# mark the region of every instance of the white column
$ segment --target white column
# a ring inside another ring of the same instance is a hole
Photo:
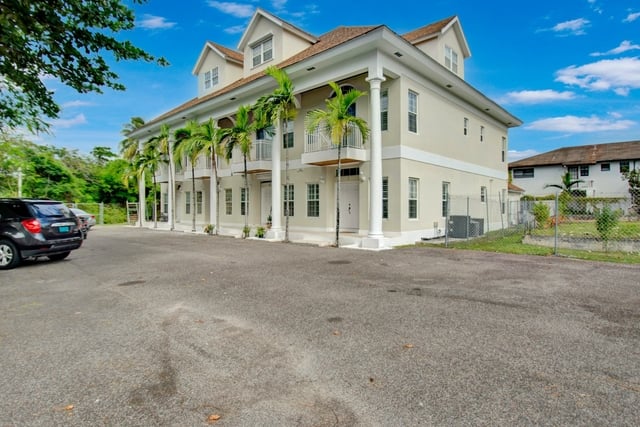
[[[212,163],[210,171],[210,190],[209,195],[210,205],[209,220],[209,224],[214,225],[218,230],[218,224],[216,224],[216,214],[218,201],[217,198],[217,185],[214,171],[213,167],[215,166]]]
[[[269,239],[281,240],[285,237],[282,227],[282,204],[281,197],[282,191],[281,186],[281,157],[282,135],[282,124],[281,120],[277,120],[275,127],[275,134],[272,143],[272,167],[271,174],[272,196],[272,225],[266,236]]]
[[[382,230],[382,153],[381,115],[380,88],[383,77],[374,76],[367,79],[370,85],[370,105],[371,113],[370,124],[371,146],[370,177],[370,216],[368,236],[367,242],[363,241],[363,246],[377,248],[382,246],[383,233]]]

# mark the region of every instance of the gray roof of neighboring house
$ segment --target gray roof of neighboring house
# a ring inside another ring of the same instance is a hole
[[[509,169],[523,167],[561,165],[579,165],[594,164],[602,162],[640,159],[640,141],[631,141],[627,142],[620,142],[588,145],[572,147],[565,147],[527,158],[516,161],[509,164]]]

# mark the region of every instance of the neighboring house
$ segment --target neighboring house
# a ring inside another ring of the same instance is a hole
[[[579,190],[589,197],[629,197],[628,181],[623,176],[624,172],[640,168],[640,141],[631,141],[561,148],[510,163],[509,168],[513,183],[525,190],[526,194],[535,196],[552,194],[558,191],[558,188],[544,186],[551,184],[561,185],[563,175],[568,172],[573,180],[583,180],[571,189]]]
[[[339,27],[321,36],[314,36],[261,9],[257,9],[235,51],[211,42],[206,43],[193,70],[198,82],[198,96],[149,122],[132,136],[143,140],[158,134],[161,124],[167,124],[173,131],[192,119],[203,121],[213,118],[220,127],[231,127],[238,106],[252,104],[261,96],[272,92],[277,83],[263,72],[267,66],[274,65],[286,71],[294,84],[299,108],[296,120],[288,124],[285,135],[257,132],[248,164],[250,190],[247,201],[244,194],[242,155],[235,155],[229,164],[221,159],[218,166],[221,179],[219,196],[220,222],[217,226],[222,232],[238,234],[244,224],[243,213],[249,207],[249,225],[264,225],[273,214],[269,238],[282,239],[284,227],[284,202],[290,207],[290,232],[299,234],[335,231],[337,151],[326,135],[305,130],[305,116],[311,110],[325,107],[325,102],[332,94],[327,82],[335,81],[345,90],[355,88],[368,94],[358,100],[354,113],[367,121],[371,130],[370,139],[364,140],[354,132],[343,143],[340,200],[341,209],[340,230],[363,236],[362,247],[376,248],[438,236],[444,228],[450,195],[480,194],[481,189],[488,192],[485,196],[505,200],[507,192],[507,168],[508,130],[523,123],[464,81],[465,63],[470,53],[459,19],[454,16],[401,35],[384,26]],[[185,161],[176,178],[176,222],[190,225],[192,209],[196,209],[198,226],[215,222],[216,194],[212,184],[210,160],[201,158],[196,167],[196,195],[191,194],[191,167]],[[166,170],[161,173],[163,211],[171,211]],[[289,187],[285,193],[285,149],[289,162]],[[501,224],[501,212],[494,212],[490,222]]]

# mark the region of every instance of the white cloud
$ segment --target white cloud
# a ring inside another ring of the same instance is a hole
[[[276,10],[283,10],[286,5],[288,0],[272,0],[272,7]]]
[[[605,60],[579,66],[571,66],[560,70],[556,72],[556,81],[594,91],[604,91],[611,90],[620,95],[627,95],[631,89],[635,89],[640,88],[640,59],[636,57]]]
[[[556,101],[570,100],[575,98],[575,92],[567,91],[560,92],[548,89],[546,90],[526,90],[515,92],[508,92],[502,101],[502,103],[509,103],[534,104]]]
[[[552,27],[552,31],[559,33],[570,33],[574,35],[582,35],[587,33],[583,30],[590,24],[590,21],[586,19],[582,18],[566,21],[559,23]]]
[[[238,34],[244,32],[244,31],[246,27],[245,25],[238,25],[230,27],[224,29],[224,32],[228,34]]]
[[[143,19],[135,23],[140,27],[146,29],[168,29],[174,27],[177,23],[167,21],[166,18],[152,15],[148,14],[145,14]]]
[[[208,5],[226,14],[228,14],[238,18],[244,18],[251,17],[254,12],[254,6],[249,4],[244,4],[233,2],[221,2],[217,1],[209,0]]]
[[[637,124],[630,120],[620,120],[619,117],[613,117],[613,119],[601,118],[595,116],[585,117],[580,117],[568,115],[567,116],[547,118],[535,121],[525,127],[525,129],[532,130],[557,132],[584,133],[619,130],[625,130]]]
[[[511,162],[522,159],[534,156],[540,154],[538,151],[532,149],[529,149],[521,151],[513,150],[509,150],[508,153],[508,161]]]
[[[77,107],[90,106],[94,105],[93,103],[85,101],[75,100],[73,101],[66,102],[61,105],[62,109],[69,108],[73,108]]]
[[[53,127],[58,128],[70,128],[78,125],[87,123],[86,117],[82,114],[79,114],[69,119],[57,119],[52,122]]]
[[[623,40],[619,46],[610,50],[606,52],[595,52],[590,54],[590,56],[596,56],[615,55],[626,52],[632,50],[640,50],[640,45],[636,44],[632,44],[631,41]]]
[[[623,22],[627,22],[629,23],[634,21],[640,18],[640,12],[636,12],[634,13],[630,13],[623,21]]]

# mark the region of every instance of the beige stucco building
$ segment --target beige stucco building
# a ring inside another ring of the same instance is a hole
[[[362,248],[380,248],[441,235],[450,195],[479,194],[482,188],[490,196],[507,195],[508,130],[522,122],[467,83],[464,78],[464,61],[471,53],[458,18],[454,16],[402,35],[385,26],[341,27],[316,37],[259,8],[246,28],[236,51],[207,41],[194,68],[199,96],[152,120],[131,136],[143,140],[157,134],[162,123],[174,130],[183,126],[187,120],[205,121],[212,117],[220,127],[230,127],[239,106],[253,104],[260,96],[272,92],[277,83],[263,71],[270,64],[286,70],[294,84],[299,108],[296,120],[287,127],[287,135],[256,134],[249,162],[249,225],[264,225],[271,215],[273,225],[267,236],[278,240],[284,236],[284,202],[292,209],[289,219],[291,235],[300,237],[327,234],[335,229],[337,151],[324,134],[306,132],[305,117],[311,109],[324,108],[325,100],[333,95],[327,82],[336,81],[344,90],[352,87],[367,93],[356,102],[355,114],[367,120],[372,134],[365,141],[355,132],[343,143],[340,200],[340,230],[358,237]],[[192,194],[190,164],[176,172],[174,205],[166,167],[159,178],[162,183],[162,208],[171,224],[190,226],[192,211],[196,211],[198,228],[214,223],[222,233],[239,235],[243,226],[245,209],[242,155],[235,155],[231,161],[219,160],[220,189],[213,188],[211,161],[203,157],[195,165],[196,194]],[[284,192],[286,162],[289,170],[289,191]],[[220,215],[220,223],[216,225],[216,205]],[[500,223],[498,211],[493,221]]]

